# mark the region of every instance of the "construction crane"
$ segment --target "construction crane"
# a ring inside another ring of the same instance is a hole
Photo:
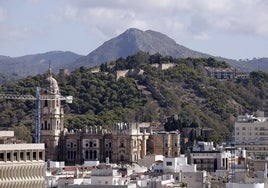
[[[63,100],[67,102],[68,103],[72,103],[73,97],[71,96],[67,96],[65,97],[58,94],[50,95],[40,95],[40,87],[36,87],[36,94],[35,96],[31,95],[12,94],[4,94],[0,93],[0,99],[4,99],[19,100],[19,99],[24,100],[35,100],[35,143],[40,143],[40,130],[41,118],[40,101],[43,100]]]

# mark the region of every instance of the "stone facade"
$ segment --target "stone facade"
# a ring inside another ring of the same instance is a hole
[[[41,113],[41,122],[40,141],[41,143],[45,143],[46,159],[49,160],[57,160],[58,158],[58,146],[60,135],[63,130],[63,122],[64,114],[63,110],[61,106],[61,98],[58,85],[56,80],[52,77],[52,73],[50,68],[47,73],[47,77],[44,83],[44,86],[40,93],[42,97],[42,98],[46,98],[46,100],[41,100],[41,105],[40,109]]]
[[[90,127],[84,130],[65,132],[61,137],[59,145],[60,160],[64,161],[68,164],[81,164],[85,161],[99,160],[104,163],[107,159],[111,162],[122,163],[137,163],[138,160],[143,158],[148,154],[164,155],[168,157],[177,157],[180,153],[180,136],[179,132],[167,133],[169,132],[152,132],[149,123],[117,123],[111,132],[96,126]]]

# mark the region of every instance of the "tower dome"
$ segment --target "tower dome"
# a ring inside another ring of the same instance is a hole
[[[49,68],[49,69],[47,73],[47,77],[45,81],[45,84],[49,93],[54,94],[59,94],[59,89],[58,84],[55,78],[52,77],[52,71],[50,67]]]

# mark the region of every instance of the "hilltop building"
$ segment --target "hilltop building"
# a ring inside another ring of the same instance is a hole
[[[131,163],[135,163],[140,159],[144,158],[148,154],[156,154],[163,155],[167,157],[175,157],[180,155],[180,134],[178,131],[168,132],[163,131],[161,132],[151,129],[150,123],[118,123],[114,125],[112,131],[108,131],[100,126],[90,126],[83,130],[70,130],[64,129],[63,120],[64,112],[60,102],[61,97],[57,81],[52,76],[51,68],[49,68],[41,95],[45,95],[49,100],[41,100],[41,128],[40,139],[43,144],[45,142],[46,160],[50,160],[55,161],[59,160],[64,161],[68,164],[81,164],[87,161],[96,161],[94,160],[105,161],[108,159],[112,162]]]
[[[249,73],[248,72],[240,71],[236,69],[230,68],[217,68],[209,67],[205,67],[206,71],[207,71],[207,75],[212,78],[221,79],[244,79],[249,77]]]

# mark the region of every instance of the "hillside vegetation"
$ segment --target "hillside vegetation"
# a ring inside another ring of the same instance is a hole
[[[169,56],[161,56],[160,54],[150,55],[148,53],[138,52],[137,54],[124,58],[120,58],[113,62],[102,64],[98,73],[93,73],[89,68],[81,67],[71,72],[69,76],[55,75],[54,77],[57,79],[63,96],[71,95],[75,98],[72,104],[63,104],[65,111],[65,126],[70,129],[75,128],[82,128],[86,126],[99,125],[109,128],[116,122],[162,122],[166,130],[181,130],[185,127],[208,127],[216,130],[214,134],[207,138],[201,138],[207,140],[220,141],[229,138],[232,129],[237,116],[242,113],[260,110],[267,110],[266,99],[268,95],[268,74],[260,71],[256,72],[251,72],[249,79],[239,80],[218,80],[210,78],[206,75],[205,66],[214,67],[230,67],[224,62],[219,62],[212,58],[205,59],[203,58],[196,59],[190,58],[173,58]],[[14,127],[20,133],[20,137],[29,139],[29,129],[33,134],[35,103],[29,100],[25,101],[10,100],[0,99],[0,127]],[[38,75],[33,77],[27,77],[19,82],[5,85],[1,87],[1,93],[14,92],[22,94],[30,94],[35,95],[35,87],[42,85],[43,75]],[[139,69],[144,70],[143,74],[117,78],[115,72],[118,70],[125,70],[127,69]],[[152,65],[171,63],[176,65],[165,70],[162,70]]]

